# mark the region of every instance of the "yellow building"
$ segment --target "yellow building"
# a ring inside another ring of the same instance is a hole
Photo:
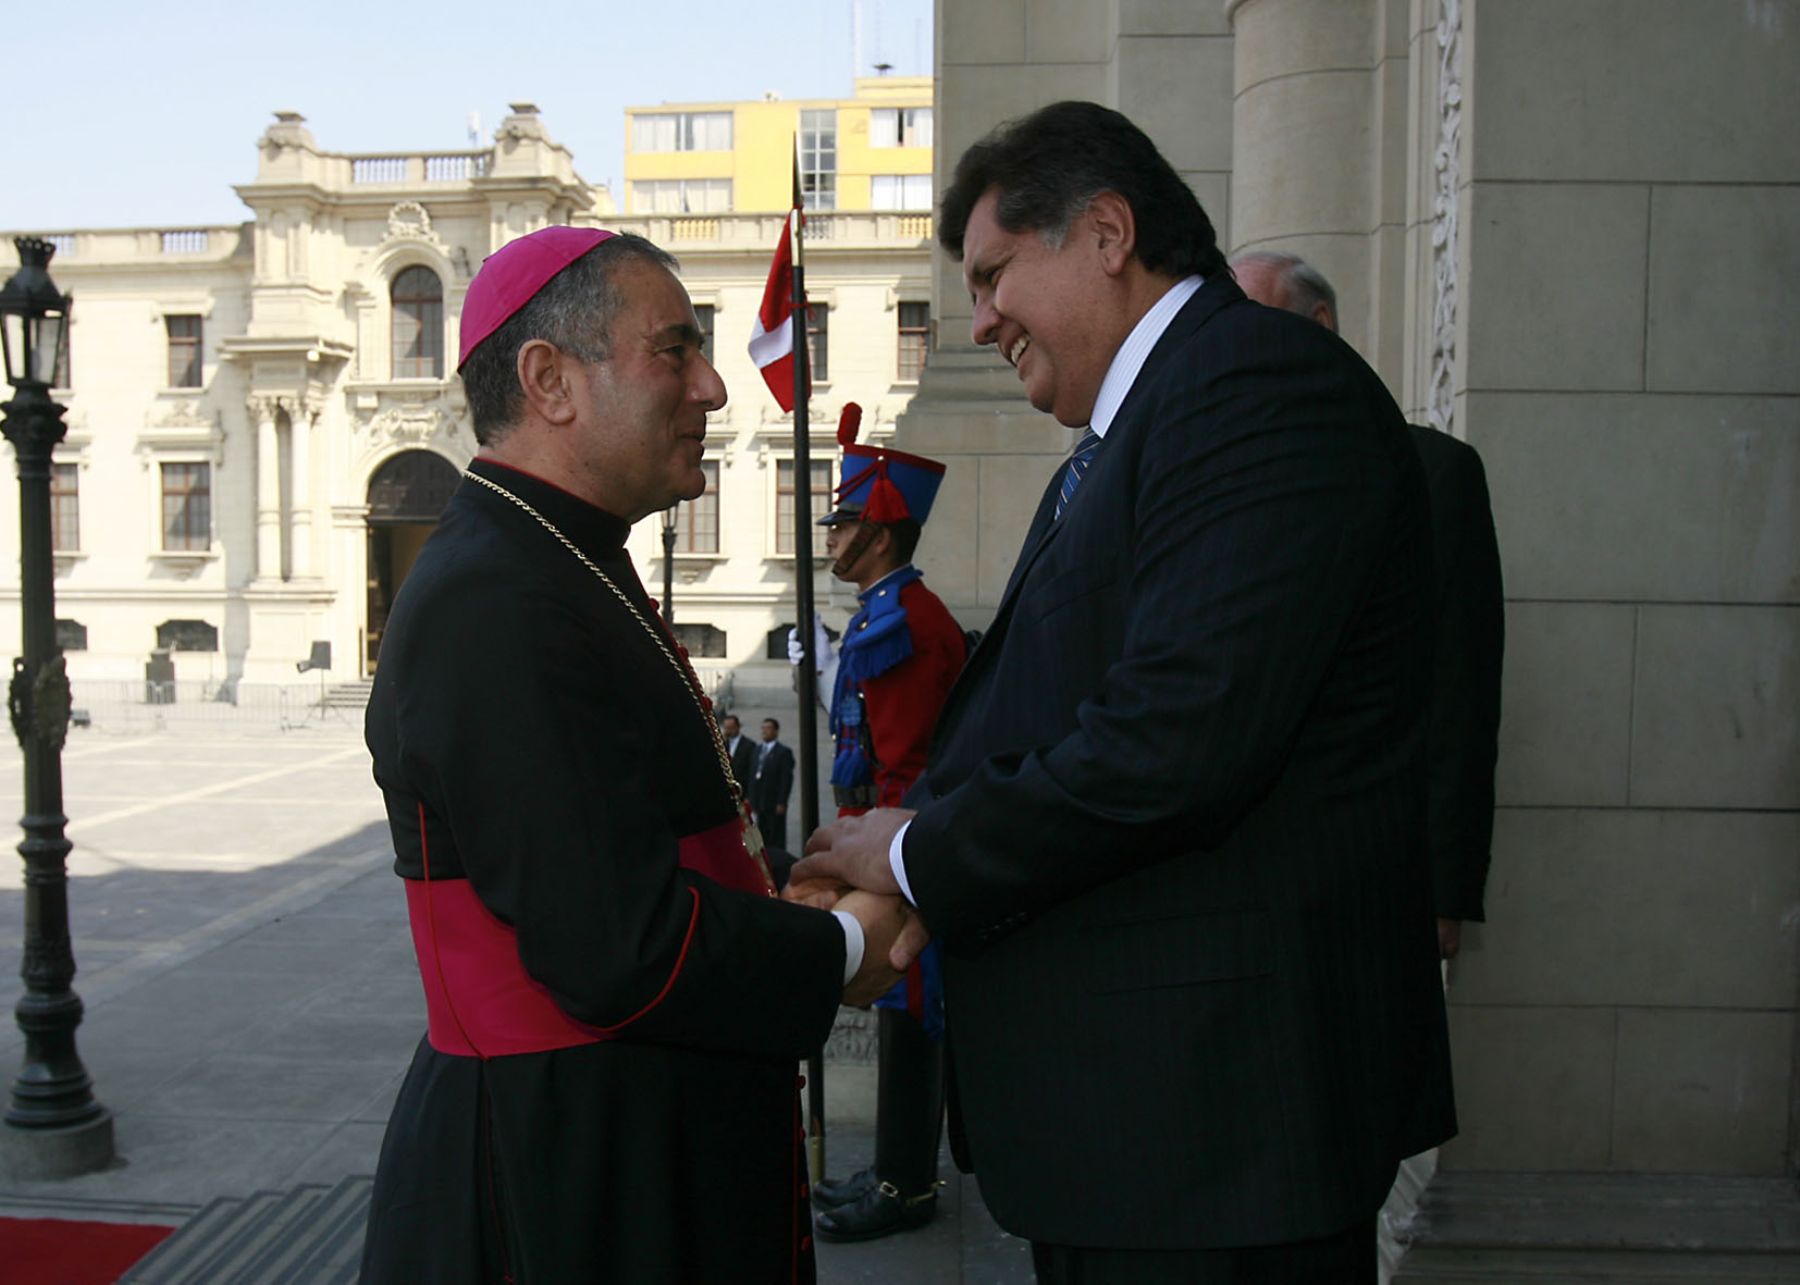
[[[928,210],[932,209],[933,78],[921,76],[859,78],[852,98],[787,101],[772,94],[762,101],[731,103],[677,103],[627,108],[624,211],[632,215],[783,211],[791,206],[791,156],[798,147],[805,206],[815,211]]]

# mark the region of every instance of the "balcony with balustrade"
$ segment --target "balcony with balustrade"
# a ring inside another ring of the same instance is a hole
[[[779,238],[786,215],[778,212],[622,215],[607,217],[608,228],[638,234],[674,252],[757,250],[767,255]],[[931,249],[935,229],[933,215],[924,211],[835,211],[807,214],[804,235],[808,250]]]

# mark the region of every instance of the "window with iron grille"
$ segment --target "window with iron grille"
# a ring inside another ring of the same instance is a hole
[[[396,275],[391,288],[392,316],[392,361],[394,378],[442,378],[444,372],[443,295],[441,282],[435,273],[423,266],[413,266]]]
[[[55,636],[57,649],[63,652],[84,651],[88,649],[88,632],[86,626],[75,620],[59,618],[55,620]]]
[[[703,338],[702,353],[710,363],[714,361],[714,323],[716,306],[708,304],[696,304],[694,309]]]
[[[171,619],[157,626],[157,649],[173,651],[217,652],[218,648],[218,636],[216,627],[203,620],[189,619]]]
[[[807,310],[807,343],[811,377],[814,382],[826,382],[829,378],[829,310],[824,304],[809,304]]]
[[[202,386],[202,354],[203,320],[199,315],[166,315],[165,320],[168,345],[168,388],[196,388]]]
[[[800,165],[803,200],[806,210],[827,211],[835,210],[836,148],[836,109],[817,109],[801,111],[800,148]]]
[[[917,380],[925,364],[929,337],[929,304],[922,302],[900,302],[897,309],[897,377],[902,380]]]
[[[703,659],[724,658],[727,654],[727,634],[709,623],[676,623],[672,628],[678,643],[686,648],[690,657]]]
[[[53,463],[50,483],[50,500],[52,548],[56,552],[74,552],[80,549],[79,498],[79,468],[74,463]]]
[[[164,463],[161,467],[162,489],[162,548],[167,551],[204,551],[210,548],[210,465],[205,463]]]
[[[791,459],[777,461],[777,514],[776,551],[781,554],[793,554],[795,547],[794,535],[796,502],[795,487],[795,462]],[[811,460],[811,501],[810,508],[813,557],[818,558],[825,556],[826,542],[826,528],[817,525],[817,520],[831,509],[833,490],[833,463],[829,460]]]
[[[706,488],[700,496],[692,500],[684,500],[678,505],[676,521],[677,534],[675,547],[676,553],[715,553],[719,551],[719,462],[715,460],[702,461],[701,469],[706,479]]]

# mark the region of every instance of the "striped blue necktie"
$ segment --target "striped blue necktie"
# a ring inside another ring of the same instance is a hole
[[[1102,438],[1090,428],[1086,431],[1066,464],[1056,503],[1054,516],[1059,519],[1090,465],[1102,443]]]

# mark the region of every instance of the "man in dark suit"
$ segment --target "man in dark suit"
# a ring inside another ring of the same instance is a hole
[[[791,750],[779,741],[779,721],[773,718],[765,718],[761,725],[762,742],[758,747],[750,793],[750,800],[758,828],[766,845],[778,849],[786,849],[788,803],[794,781],[794,758]]]
[[[1426,426],[1407,426],[1424,468],[1430,501],[1436,592],[1436,630],[1427,751],[1429,770],[1428,832],[1434,903],[1441,956],[1448,960],[1459,952],[1463,921],[1484,921],[1483,892],[1490,862],[1504,639],[1504,603],[1499,553],[1483,465],[1474,447]],[[1299,256],[1277,251],[1254,251],[1235,257],[1230,265],[1241,288],[1254,301],[1312,318],[1337,333],[1337,293],[1321,272]]]
[[[750,786],[755,774],[755,766],[758,755],[757,745],[742,733],[741,722],[736,715],[726,715],[720,722],[734,777],[744,791],[746,798],[750,797]]]
[[[943,202],[939,239],[960,260],[974,306],[974,336],[1014,365],[1032,405],[1087,433],[1048,485],[994,620],[946,705],[915,806],[837,820],[810,840],[791,895],[827,899],[832,883],[904,891],[943,948],[956,1149],[1003,1228],[1030,1239],[1043,1282],[1375,1281],[1374,1221],[1401,1159],[1453,1133],[1447,1050],[1426,868],[1424,743],[1431,571],[1425,486],[1397,409],[1373,372],[1327,330],[1244,300],[1190,189],[1128,119],[1090,103],[1060,103],[1002,127],[965,153]]]

